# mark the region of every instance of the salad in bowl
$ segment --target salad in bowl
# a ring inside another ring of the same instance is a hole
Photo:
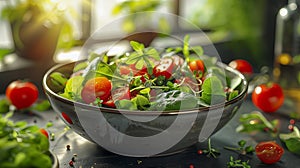
[[[134,41],[129,42],[133,51],[109,57],[107,53],[101,54],[91,53],[88,59],[75,62],[57,65],[49,70],[45,75],[43,81],[44,90],[53,108],[67,125],[81,136],[93,142],[114,153],[129,156],[146,156],[171,154],[182,150],[198,142],[206,139],[222,128],[234,115],[239,108],[247,93],[248,83],[244,76],[236,70],[220,62],[217,58],[205,55],[201,46],[189,46],[189,37],[186,36],[182,47],[169,48],[161,50],[150,47],[144,47],[144,45]]]

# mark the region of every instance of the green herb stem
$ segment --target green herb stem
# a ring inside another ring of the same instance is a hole
[[[95,71],[95,73],[106,76],[117,79],[124,81],[128,82],[127,81],[127,80],[123,78],[113,75],[107,74],[108,73],[104,73],[97,71]]]

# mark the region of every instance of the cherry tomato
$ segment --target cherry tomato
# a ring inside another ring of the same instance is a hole
[[[153,74],[157,77],[159,76],[163,76],[167,79],[168,79],[172,76],[172,72],[174,67],[174,63],[172,58],[170,57],[165,57],[167,58],[162,58],[158,65],[155,66],[153,70]]]
[[[38,98],[38,88],[33,83],[19,80],[11,82],[6,89],[6,96],[11,103],[18,109],[24,109],[29,107],[34,103],[35,103]]]
[[[252,100],[255,106],[265,112],[274,112],[281,107],[284,101],[284,96],[282,88],[276,83],[269,83],[267,84],[262,84],[258,86],[255,88],[253,93],[252,94]]]
[[[130,92],[128,87],[120,87],[122,88],[118,88],[111,91],[112,93],[110,97],[109,97],[107,101],[105,101],[102,103],[104,106],[111,107],[115,108],[116,107],[114,102],[118,100],[126,99],[129,100],[130,98]]]
[[[147,68],[143,68],[143,69],[135,71],[134,77],[135,76],[142,76],[141,79],[142,82],[145,82],[146,80],[145,76],[148,76],[146,77],[150,78],[150,76],[147,71]]]
[[[247,61],[242,59],[236,59],[238,60],[234,60],[229,63],[229,66],[239,71],[244,74],[249,74],[249,75],[253,73],[253,69],[251,64]]]
[[[111,93],[112,84],[111,83],[106,77],[95,77],[97,78],[93,78],[87,81],[83,88],[81,92],[81,94],[83,101],[89,104],[94,102],[97,99],[95,98],[99,98],[104,101],[107,101]]]
[[[203,61],[201,60],[196,60],[189,62],[190,71],[191,70],[194,74],[195,72],[197,77],[202,77],[205,71],[205,66]]]
[[[257,157],[264,163],[267,164],[272,164],[279,161],[284,152],[284,149],[275,142],[273,141],[267,141],[265,142],[261,142],[256,145],[255,149]]]
[[[48,133],[44,128],[40,128],[40,132],[48,138],[49,138],[49,134]]]

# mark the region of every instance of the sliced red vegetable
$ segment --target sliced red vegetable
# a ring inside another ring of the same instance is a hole
[[[267,141],[265,142],[261,142],[256,145],[255,150],[257,156],[263,163],[268,164],[272,164],[278,162],[281,158],[284,152],[284,149],[275,142],[273,141]]]

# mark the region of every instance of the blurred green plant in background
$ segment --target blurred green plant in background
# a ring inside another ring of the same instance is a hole
[[[143,0],[127,0],[116,4],[116,5],[113,9],[112,14],[115,15],[122,14],[127,15],[127,16],[124,21],[122,26],[123,30],[127,33],[131,33],[136,31],[140,29],[141,30],[146,30],[150,28],[152,28],[153,24],[151,16],[152,14],[151,12],[157,11],[164,3],[166,1],[162,0],[151,0],[147,1]],[[158,20],[158,27],[157,29],[162,32],[169,33],[170,31],[170,27],[166,18],[162,17],[158,18],[155,18],[155,20]],[[140,14],[138,14],[142,12],[146,12],[147,13]],[[146,16],[147,18],[144,17]]]
[[[266,1],[262,0],[207,0],[204,5],[198,6],[197,10],[194,10],[193,14],[191,17],[192,22],[196,24],[200,27],[204,29],[208,29],[221,36],[218,38],[222,38],[225,36],[230,36],[233,40],[237,40],[245,43],[245,44],[249,49],[252,53],[244,53],[254,56],[256,60],[257,58],[263,54],[263,42],[261,39],[263,32],[265,17]],[[242,47],[235,46],[236,49],[242,49]]]
[[[17,0],[13,2],[11,1],[7,1],[7,5],[1,12],[1,17],[9,22],[11,26],[12,31],[12,35],[14,42],[16,53],[19,49],[20,55],[27,55],[24,57],[33,57],[31,58],[38,57],[33,55],[40,55],[41,58],[47,51],[51,55],[53,54],[53,50],[60,49],[69,49],[76,44],[73,33],[73,28],[70,22],[66,16],[66,12],[70,14],[75,18],[76,14],[72,8],[68,8],[58,1],[57,2],[49,0]],[[46,46],[42,46],[39,44],[48,45]],[[44,49],[45,53],[42,52]]]

